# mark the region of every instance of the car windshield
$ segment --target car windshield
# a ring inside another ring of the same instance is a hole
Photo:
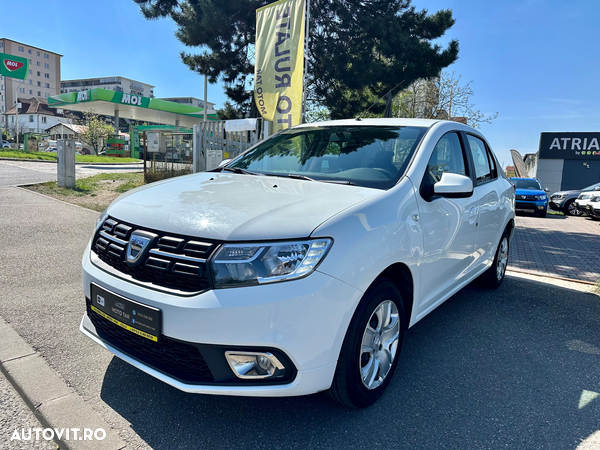
[[[525,179],[512,179],[513,184],[515,185],[517,189],[518,189],[544,190],[540,184],[537,180]]]
[[[600,183],[596,183],[581,190],[584,192],[592,191],[596,189],[598,187],[600,187]]]
[[[259,145],[227,165],[227,170],[247,171],[260,174],[348,184],[381,189],[388,189],[394,185],[404,173],[415,150],[419,144],[427,129],[423,127],[353,126],[316,127],[286,130]]]

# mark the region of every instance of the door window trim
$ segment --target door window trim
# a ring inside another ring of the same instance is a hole
[[[465,140],[463,136],[463,131],[455,129],[445,132],[436,142],[432,152],[429,156],[424,173],[421,178],[421,182],[419,186],[419,194],[424,201],[429,202],[441,198],[441,195],[432,194],[428,195],[426,192],[425,179],[429,166],[429,162],[435,151],[440,141],[447,135],[452,133],[457,135],[461,149],[465,170],[465,176],[470,177],[475,187],[475,183],[473,180],[474,174],[474,170],[470,156],[466,150]]]
[[[498,162],[494,157],[492,152],[487,141],[483,137],[476,134],[462,131],[465,147],[469,149],[468,154],[469,159],[472,167],[472,174],[471,178],[475,187],[487,184],[488,183],[497,180],[499,176]],[[478,139],[484,143],[484,147],[486,154],[491,177],[489,180],[479,182],[476,175],[475,166],[472,153],[468,139],[468,136],[472,136]],[[490,159],[492,159],[494,163],[494,169],[492,169],[492,165]]]

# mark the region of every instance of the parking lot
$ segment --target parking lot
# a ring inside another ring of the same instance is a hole
[[[85,338],[77,329],[85,306],[80,283],[80,259],[98,214],[15,187],[0,188],[0,260],[5,262],[0,280],[3,292],[0,314],[44,359],[68,385],[120,435],[130,449],[211,448],[293,448],[520,449],[547,448],[588,450],[599,447],[600,385],[600,297],[565,283],[541,283],[509,275],[499,291],[487,291],[475,285],[465,288],[407,332],[395,378],[382,400],[365,410],[347,410],[321,394],[304,397],[276,399],[242,398],[184,394],[133,368]],[[597,244],[599,224],[583,218],[535,218],[519,215],[510,268],[533,270],[524,266],[529,251],[548,263],[545,275],[565,277],[551,261],[559,258],[570,266],[592,273],[598,260],[566,257]],[[0,431],[0,448],[12,431],[7,423]],[[582,239],[581,247],[566,247]]]
[[[600,222],[586,217],[579,217],[549,214],[545,219],[523,213],[516,216],[517,230],[513,241],[509,261],[509,269],[516,270],[537,275],[565,278],[592,283],[596,282],[599,276],[600,268]]]

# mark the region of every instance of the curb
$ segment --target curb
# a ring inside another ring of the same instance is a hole
[[[60,449],[78,449],[120,450],[126,447],[125,443],[111,426],[86,404],[80,396],[70,387],[66,383],[26,341],[18,335],[8,323],[0,317],[0,370],[31,410],[44,429],[49,428],[58,430],[80,428],[78,440],[73,440],[73,434],[59,438],[54,433],[54,440]],[[81,434],[84,428],[94,430],[101,429],[105,430],[105,438],[101,440],[82,440]]]
[[[10,158],[0,157],[0,161],[7,161],[26,162],[49,163],[53,164],[57,164],[57,161],[46,160],[28,159]],[[76,162],[76,165],[105,165],[109,166],[114,165],[132,165],[143,164],[143,161],[137,163],[122,163],[100,162]]]
[[[523,269],[515,268],[510,266],[505,270],[509,271],[538,277],[552,278],[553,279],[570,282],[583,284],[592,286],[596,283],[583,280],[574,279],[562,277],[549,273],[544,273]]]

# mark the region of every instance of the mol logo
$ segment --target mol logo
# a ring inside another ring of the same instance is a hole
[[[122,101],[123,102],[121,103],[134,105],[141,106],[142,102],[142,98],[143,97],[129,94],[123,94]]]
[[[17,61],[8,59],[4,59],[3,62],[6,68],[10,71],[14,71],[19,69],[23,67],[25,63]]]
[[[77,93],[77,102],[86,101],[88,101],[89,100],[88,91],[81,91]]]

